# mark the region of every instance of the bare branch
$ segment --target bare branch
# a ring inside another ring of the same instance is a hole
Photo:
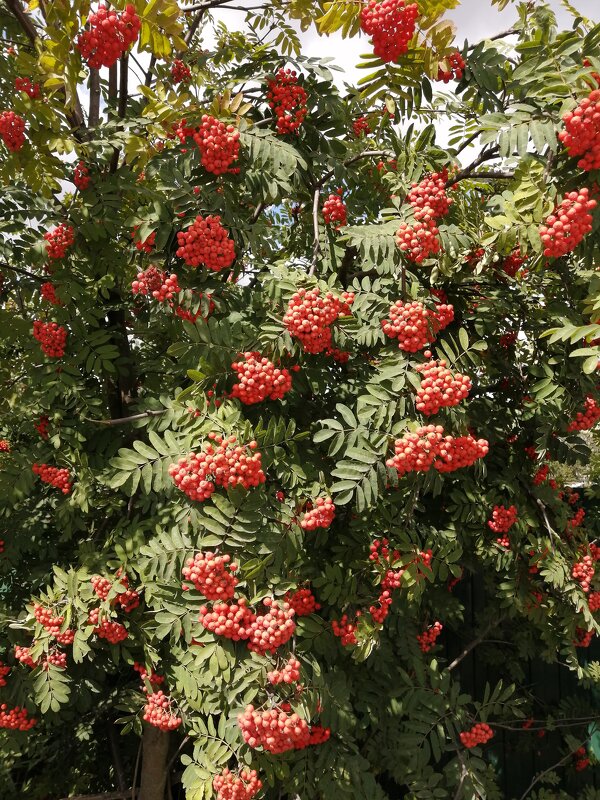
[[[469,654],[476,647],[484,641],[488,633],[502,622],[504,618],[500,617],[495,619],[485,628],[483,632],[466,646],[459,656],[456,657],[450,664],[447,669],[451,671],[457,667]]]
[[[71,796],[67,798],[62,798],[62,800],[135,800],[136,796],[138,795],[139,789],[134,788],[134,789],[123,791],[108,792],[96,794]]]
[[[128,82],[129,60],[128,55],[124,54],[120,60],[120,81],[119,90],[118,113],[120,118],[124,118],[126,116],[128,96]]]
[[[0,262],[0,269],[7,269],[19,274],[23,275],[33,280],[40,282],[45,282],[45,278],[37,275],[25,269],[21,268],[14,267],[4,262]]]
[[[488,149],[484,149],[472,163],[457,173],[457,175],[447,181],[446,188],[450,188],[456,183],[467,178],[483,163],[496,157],[498,152],[498,145],[495,145]]]
[[[162,416],[167,412],[167,408],[163,410],[150,410],[134,415],[126,417],[110,419],[94,419],[86,417],[81,417],[86,421],[105,426],[118,426],[127,424],[131,422],[151,417]]]
[[[256,223],[262,212],[265,209],[266,205],[263,201],[259,202],[254,211],[250,221],[252,224]]]
[[[88,124],[90,128],[94,128],[99,124],[100,112],[100,100],[101,96],[100,83],[100,74],[99,69],[91,69],[89,82],[90,90],[90,96],[88,118]]]
[[[530,793],[534,786],[542,780],[544,776],[561,766],[571,759],[581,745],[578,746],[557,762],[538,774],[531,782],[529,786],[521,796],[519,800],[525,800],[528,794]]]
[[[144,84],[146,87],[150,87],[153,77],[153,73],[156,62],[156,56],[152,53],[148,69],[145,76]]]
[[[319,214],[320,182],[315,189],[313,195],[313,206],[312,210],[313,224],[313,253],[311,266],[308,274],[310,276],[314,275],[318,259],[321,254],[319,223]]]

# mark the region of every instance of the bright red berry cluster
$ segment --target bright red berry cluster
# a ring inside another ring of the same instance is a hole
[[[574,754],[575,762],[575,770],[579,772],[585,769],[589,766],[591,762],[587,755],[587,751],[585,746],[581,746]]]
[[[547,464],[543,464],[537,471],[533,477],[532,482],[534,486],[540,485],[545,482],[548,476],[549,472],[549,467]]]
[[[267,677],[269,682],[274,685],[282,683],[289,684],[297,682],[300,678],[300,671],[301,663],[295,658],[291,656],[284,666],[279,670],[275,670],[268,672]]]
[[[507,533],[513,525],[517,522],[518,514],[517,506],[512,505],[507,508],[502,505],[495,505],[492,514],[492,519],[487,522],[489,528],[496,533]]]
[[[79,161],[74,167],[73,176],[73,182],[79,191],[84,191],[89,187],[90,181],[89,170],[83,161]]]
[[[232,125],[227,125],[221,121],[209,115],[202,115],[200,126],[193,131],[192,137],[200,152],[202,166],[209,172],[216,175],[220,175],[229,172],[239,172],[239,168],[231,168],[231,164],[239,158],[239,144],[240,132]]]
[[[33,324],[33,336],[40,344],[43,353],[49,357],[58,358],[62,357],[65,351],[67,335],[67,330],[55,322],[46,323],[36,319]]]
[[[152,252],[154,248],[156,236],[156,232],[152,231],[145,240],[141,240],[135,236],[140,227],[139,225],[135,225],[132,231],[131,235],[135,242],[135,246],[138,251],[148,254]]]
[[[419,219],[419,213],[424,213],[426,209],[430,209],[432,215],[436,218],[444,217],[448,214],[454,199],[448,197],[446,190],[446,186],[448,179],[448,171],[446,167],[441,173],[434,173],[422,179],[419,183],[413,181],[410,191],[407,196],[408,201],[415,211],[415,218]]]
[[[262,782],[258,779],[257,772],[253,770],[244,769],[237,775],[233,773],[226,767],[220,775],[215,776],[213,780],[213,788],[217,795],[217,800],[250,800],[259,792],[262,787]]]
[[[9,151],[13,152],[17,152],[23,147],[25,140],[24,131],[25,133],[25,120],[14,112],[9,110],[6,110],[0,113],[0,137]]]
[[[205,218],[199,215],[192,224],[185,230],[177,233],[178,248],[176,254],[189,266],[196,267],[203,265],[213,271],[218,272],[231,266],[235,258],[235,247],[226,230],[221,224],[219,215],[210,215]]]
[[[30,718],[26,709],[22,707],[16,706],[9,710],[7,704],[3,703],[0,707],[0,729],[6,729],[23,731],[27,731],[34,727],[37,722],[36,718]]]
[[[143,296],[150,295],[159,302],[165,302],[170,300],[182,290],[178,284],[178,279],[175,273],[168,275],[152,266],[147,269],[138,273],[136,278],[131,285],[133,295],[139,294]]]
[[[379,624],[383,624],[389,613],[390,607],[392,603],[392,597],[390,592],[388,589],[384,589],[379,595],[376,604],[372,605],[368,608],[374,623]]]
[[[443,427],[430,425],[418,428],[414,433],[409,433],[395,442],[395,456],[386,462],[387,466],[395,469],[400,477],[409,472],[427,472],[433,467],[441,473],[450,472],[472,465],[476,460],[484,457],[489,451],[488,441],[481,439],[477,440],[471,435],[459,437],[444,436]]]
[[[75,238],[75,233],[73,227],[62,223],[50,231],[46,232],[43,237],[46,242],[46,250],[49,259],[56,260],[64,257],[68,249],[74,244]]]
[[[293,636],[296,626],[294,619],[295,613],[288,603],[281,603],[270,598],[264,598],[263,605],[268,609],[265,614],[257,615],[254,621],[249,625],[248,649],[263,655],[274,651],[288,641]]]
[[[54,285],[50,282],[46,282],[40,286],[40,294],[42,299],[49,303],[53,305],[58,306],[62,305],[62,303],[56,294],[56,289]]]
[[[305,530],[313,531],[317,528],[328,528],[332,523],[335,516],[335,505],[330,497],[319,497],[316,500],[313,508],[305,512],[300,522],[300,526]]]
[[[585,629],[580,627],[576,627],[576,637],[573,643],[575,647],[580,647],[585,648],[589,647],[594,636],[594,631]]]
[[[225,637],[235,641],[246,640],[249,636],[249,630],[256,617],[245,598],[240,598],[236,603],[228,603],[222,602],[214,604],[211,611],[205,606],[200,607],[199,620],[201,625],[216,635]]]
[[[571,574],[574,579],[575,580],[580,583],[582,589],[585,593],[589,592],[592,579],[593,579],[595,572],[594,562],[592,556],[586,555],[580,561],[575,563],[572,568]]]
[[[331,349],[332,339],[331,326],[338,318],[350,315],[350,307],[354,300],[354,292],[343,292],[341,298],[336,297],[331,291],[322,296],[319,288],[314,288],[309,290],[302,288],[295,293],[289,302],[283,322],[291,335],[299,339],[305,351],[314,354]]]
[[[320,610],[321,606],[316,600],[310,589],[306,588],[301,588],[292,593],[286,594],[285,599],[298,617],[311,615],[316,611]]]
[[[383,320],[382,327],[384,332],[388,337],[398,339],[398,346],[402,351],[414,353],[433,342],[437,334],[454,320],[454,311],[453,306],[442,303],[436,305],[435,310],[427,308],[421,303],[417,301],[406,303],[398,299],[390,308],[389,313],[390,319]]]
[[[128,49],[137,40],[141,25],[141,21],[133,5],[129,4],[121,14],[114,9],[108,9],[103,5],[99,5],[97,12],[90,14],[88,19],[89,29],[82,31],[78,37],[76,45],[84,59],[90,68],[95,69],[112,66]]]
[[[143,682],[147,681],[151,684],[153,688],[162,685],[165,679],[163,675],[157,674],[152,668],[149,673],[145,666],[138,662],[134,662],[133,667],[134,670],[140,674],[140,678]],[[143,691],[148,692],[144,684]]]
[[[176,730],[182,723],[182,719],[172,712],[172,700],[161,690],[147,694],[146,703],[144,707],[144,720],[153,726],[165,732]]]
[[[330,194],[328,198],[323,205],[323,217],[326,225],[332,225],[337,230],[347,224],[347,211],[346,206],[341,197],[335,194]]]
[[[567,430],[570,432],[574,431],[589,430],[600,420],[600,407],[592,396],[588,396],[585,401],[584,412],[578,412],[575,420],[569,423]]]
[[[307,114],[307,94],[304,88],[298,84],[298,79],[296,72],[288,69],[280,68],[274,79],[268,82],[267,98],[269,106],[274,112],[276,118],[277,132],[281,134],[297,133]]]
[[[21,91],[27,94],[32,99],[39,99],[41,92],[40,85],[31,81],[31,79],[27,77],[16,77],[14,85],[16,91]]]
[[[10,442],[7,440],[4,439],[0,440],[0,452],[4,452],[9,453],[11,450]]]
[[[72,484],[69,479],[69,471],[65,468],[59,468],[42,464],[34,463],[32,467],[33,472],[40,477],[43,482],[61,490],[64,495],[69,494],[72,488]]]
[[[217,486],[228,488],[240,485],[247,489],[265,482],[265,476],[261,466],[261,454],[257,452],[250,454],[247,450],[256,450],[257,442],[251,442],[247,447],[243,445],[234,446],[237,437],[231,436],[224,440],[215,434],[209,434],[209,438],[215,441],[217,448],[210,442],[203,452],[190,454],[169,467],[169,473],[176,486],[192,500],[202,502],[211,496]]]
[[[371,129],[369,121],[366,116],[360,116],[353,121],[353,130],[354,134],[358,139],[363,133],[366,137],[371,133]]]
[[[173,84],[177,85],[180,83],[189,83],[191,80],[191,71],[188,65],[184,63],[181,59],[174,59],[170,71]]]
[[[444,64],[439,66],[438,71],[437,80],[442,81],[446,84],[453,80],[461,81],[466,64],[461,54],[457,51],[454,52],[449,54],[444,61]]]
[[[6,665],[0,660],[0,687],[3,687],[7,685],[6,677],[10,672],[10,667]]]
[[[476,723],[470,730],[459,734],[460,740],[463,745],[468,748],[472,748],[482,744],[484,744],[492,738],[494,734],[491,728],[486,723]]]
[[[443,625],[438,621],[436,621],[427,629],[424,632],[417,636],[417,641],[422,652],[429,652],[435,644],[436,641],[443,629]]]
[[[343,614],[339,621],[335,620],[332,621],[332,630],[334,635],[340,639],[343,646],[355,645],[357,642],[356,632],[358,627],[358,619],[361,615],[361,611],[357,611],[355,616],[356,618],[354,623],[350,622],[349,618],[347,614]]]
[[[557,258],[574,250],[583,239],[592,229],[592,216],[590,212],[596,207],[597,203],[595,199],[589,199],[589,191],[586,187],[576,191],[567,193],[562,201],[541,227],[539,231],[544,248],[544,255],[548,257]]]
[[[107,640],[111,644],[117,644],[128,638],[128,632],[124,625],[118,622],[106,619],[100,620],[100,608],[90,609],[88,617],[88,624],[93,626],[94,632],[99,638]]]
[[[66,618],[62,615],[58,616],[54,616],[51,610],[45,608],[39,604],[36,604],[33,610],[36,621],[49,632],[51,636],[55,638],[59,643],[65,645],[72,644],[75,634],[74,630],[68,629],[61,633],[61,628]]]
[[[52,649],[46,655],[42,663],[42,669],[46,671],[48,670],[50,665],[64,669],[67,667],[67,653],[56,649]]]
[[[454,375],[447,368],[445,360],[433,360],[425,364],[417,366],[417,370],[422,376],[421,384],[417,392],[416,408],[427,416],[437,413],[441,407],[452,407],[457,405],[463,400],[467,398],[472,387],[472,383],[469,377],[459,374]]]
[[[218,555],[212,551],[196,553],[194,557],[187,560],[182,572],[185,579],[193,584],[195,589],[200,592],[209,600],[226,600],[234,597],[236,586],[238,582],[234,574],[237,570],[237,564],[229,563],[232,558],[228,555]]]
[[[514,277],[525,262],[526,258],[522,256],[519,247],[502,260],[501,267],[503,272],[511,277]]]
[[[558,138],[565,146],[570,156],[582,156],[578,162],[578,167],[586,171],[600,169],[600,90],[595,89],[587,98],[584,98],[574,110],[565,114],[563,118],[565,125],[565,130],[560,133]]]
[[[328,729],[323,729],[319,726],[314,726],[314,737],[307,722],[294,713],[290,714],[281,707],[276,707],[263,711],[258,711],[250,704],[238,718],[238,724],[245,742],[253,749],[261,747],[266,751],[275,754],[283,753],[292,750],[299,750],[313,744],[319,744],[328,739],[330,733]]]
[[[284,368],[278,368],[269,360],[256,352],[244,352],[242,360],[232,363],[232,369],[237,372],[239,382],[233,385],[231,397],[239,399],[242,403],[248,405],[258,403],[267,399],[272,400],[282,399],[287,392],[292,389],[292,380],[290,372]]]
[[[415,221],[412,225],[406,222],[402,223],[398,229],[396,242],[398,247],[406,254],[408,259],[416,263],[420,263],[431,255],[438,253],[441,247],[439,237],[439,231],[436,224],[438,219],[447,215],[453,200],[447,196],[446,185],[448,178],[448,172],[445,168],[441,173],[435,173],[425,178],[419,183],[413,183],[407,199],[412,207]]]
[[[34,424],[35,428],[42,439],[48,439],[49,418],[45,415],[41,415],[38,423]]]
[[[585,518],[585,508],[579,508],[574,515],[568,522],[568,528],[573,529],[580,527],[582,525]]]
[[[406,4],[405,0],[369,0],[368,5],[362,9],[360,17],[362,31],[372,37],[373,50],[375,55],[385,62],[396,62],[408,49],[408,45],[414,34],[419,11],[416,3]]]
[[[594,613],[600,609],[600,591],[596,591],[589,594],[588,600],[588,604],[590,612]]]
[[[18,645],[15,645],[14,650],[14,656],[19,662],[32,669],[34,669],[37,663],[33,659],[31,655],[31,648]]]
[[[138,592],[129,587],[129,580],[127,576],[122,574],[122,569],[117,572],[118,582],[122,590],[111,600],[111,605],[120,605],[125,613],[129,613],[139,606],[140,600]],[[94,575],[90,580],[95,593],[101,600],[106,600],[113,586],[113,581],[106,577],[98,575]]]

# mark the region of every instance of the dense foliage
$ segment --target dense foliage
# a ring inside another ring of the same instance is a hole
[[[508,796],[498,747],[535,751],[547,731],[553,757],[544,772],[523,775],[520,798],[600,798],[591,784],[600,753],[598,694],[600,663],[588,656],[600,627],[598,520],[552,468],[588,463],[588,433],[600,417],[596,372],[600,351],[598,168],[600,164],[600,26],[574,11],[572,29],[560,33],[545,3],[516,3],[514,28],[487,42],[459,44],[445,15],[459,0],[352,3],[277,0],[248,9],[243,32],[232,32],[210,16],[220,0],[180,9],[174,0],[141,0],[90,9],[86,1],[5,0],[0,12],[4,54],[0,67],[0,384],[0,784],[1,797],[53,798],[90,791],[153,800],[169,796],[203,798],[498,798]],[[357,87],[341,86],[331,63],[302,57],[297,32],[315,24],[320,33],[364,37],[366,76]],[[530,677],[534,658],[557,665],[576,685],[556,703]],[[435,133],[440,119],[451,125],[447,143]],[[480,673],[465,669],[476,653]]]

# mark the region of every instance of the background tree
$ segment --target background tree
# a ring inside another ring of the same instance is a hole
[[[485,42],[458,46],[444,14],[457,0],[358,4],[273,2],[248,8],[244,33],[211,26],[212,1],[181,9],[173,0],[89,8],[87,3],[5,1],[1,14],[5,56],[0,67],[0,213],[2,404],[0,455],[1,585],[0,743],[3,796],[37,799],[83,794],[112,798],[320,798],[594,798],[600,664],[585,655],[599,627],[594,514],[585,515],[576,494],[558,484],[546,463],[585,464],[591,451],[580,434],[599,419],[595,373],[599,357],[597,176],[600,165],[600,26],[573,10],[573,28],[560,33],[545,3],[517,3],[513,29]],[[339,88],[327,63],[301,56],[297,28],[315,24],[322,34],[365,35],[368,73],[358,88]],[[530,677],[533,657],[558,665],[574,686],[557,704]],[[522,771],[507,791],[500,744],[516,755],[547,745],[549,765]],[[449,145],[435,142],[438,119],[452,121]],[[471,671],[473,652],[486,675]]]

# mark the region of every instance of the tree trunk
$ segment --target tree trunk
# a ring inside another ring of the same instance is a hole
[[[164,800],[167,777],[167,763],[169,747],[169,734],[149,725],[144,725],[141,781],[138,800]]]

